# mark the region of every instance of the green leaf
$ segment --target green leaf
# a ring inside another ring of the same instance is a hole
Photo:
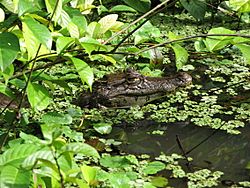
[[[51,16],[54,13],[52,20],[56,22],[56,24],[62,15],[63,8],[62,10],[63,3],[63,0],[56,0],[58,1],[50,0],[45,0],[45,4],[48,12]]]
[[[22,138],[25,142],[26,143],[37,144],[37,145],[46,143],[43,141],[45,140],[41,140],[37,137],[33,135],[27,134],[23,132],[20,133],[20,138]]]
[[[70,37],[67,37],[62,36],[58,37],[58,38],[56,42],[56,49],[58,54],[60,54],[64,52],[64,50],[65,50],[75,42],[75,39]]]
[[[100,24],[100,34],[104,34],[107,31],[115,24],[118,17],[118,15],[116,14],[109,14],[111,15],[106,15],[106,16],[100,19],[98,23]]]
[[[167,179],[164,177],[153,177],[151,180],[151,184],[157,187],[166,187],[168,184],[168,179]]]
[[[50,161],[51,164],[55,164],[56,163],[55,161],[51,150],[40,150],[30,155],[23,161],[22,166],[22,167],[27,169],[33,167],[38,161],[39,160],[45,160]],[[57,170],[56,166],[55,168],[50,165],[50,167],[52,167],[56,172]]]
[[[84,82],[85,84],[86,82],[89,87],[91,91],[92,90],[92,86],[94,78],[93,69],[89,67],[89,65],[82,60],[77,58],[72,57],[71,60],[73,63],[77,71],[80,76],[81,80],[84,85]]]
[[[161,37],[161,33],[159,29],[160,28],[158,28],[154,26],[148,21],[149,22],[147,22],[137,31],[133,34],[135,37],[134,41],[135,45],[148,41],[156,40],[157,38]]]
[[[229,6],[234,10],[241,13],[250,12],[250,0],[229,0]]]
[[[38,2],[37,1],[29,0],[20,0],[22,1],[18,1],[18,15],[19,17],[26,13],[31,13],[39,10]]]
[[[92,22],[88,25],[87,30],[87,34],[86,36],[94,39],[99,37],[100,33],[100,30],[101,24],[96,22]]]
[[[0,156],[0,166],[2,166],[10,164],[14,165],[15,164],[20,164],[20,162],[28,156],[33,153],[40,148],[37,146],[33,144],[22,144],[11,148],[6,151],[1,155]]]
[[[77,27],[79,31],[80,32],[78,32],[80,36],[81,37],[85,36],[85,35],[87,31],[87,22],[86,18],[82,15],[80,16],[74,16],[72,19],[72,23],[74,23]]]
[[[94,1],[95,0],[85,0],[83,1],[78,1],[77,4],[77,8],[79,8],[82,14],[88,14],[90,13],[92,8],[96,8],[94,7],[96,6],[92,5]]]
[[[71,124],[72,122],[72,117],[68,114],[63,114],[55,112],[49,112],[45,114],[42,117],[42,121],[46,123],[47,124]]]
[[[109,177],[108,179],[111,185],[111,187],[118,188],[131,188],[131,187],[129,183],[130,181],[129,176],[128,178],[124,172],[118,172],[116,173],[111,173],[110,172]]]
[[[46,26],[43,25],[38,22],[31,17],[29,16],[25,16],[22,20],[23,29],[23,33],[27,49],[28,53],[29,59],[34,58],[36,54],[39,46],[41,44],[49,50],[51,49],[52,43],[52,38],[51,34]],[[41,51],[42,53],[42,48]]]
[[[25,188],[29,187],[30,183],[31,175],[31,171],[23,170],[19,168],[17,168],[13,166],[6,166],[1,169],[0,180],[0,187],[3,188]]]
[[[103,123],[94,123],[93,126],[96,131],[101,134],[109,134],[112,130],[112,125],[111,123],[107,123],[101,122]]]
[[[105,60],[113,64],[117,63],[116,62],[116,61],[113,57],[106,55],[100,54],[99,56],[103,58]]]
[[[107,50],[105,46],[103,45],[98,41],[92,38],[86,37],[84,37],[80,39],[81,45],[86,51],[90,56],[91,54],[91,52],[99,50],[103,50],[105,51]]]
[[[87,181],[88,185],[92,185],[90,184],[93,183],[96,178],[97,169],[90,166],[84,165],[83,165],[79,168],[81,168],[81,171],[85,180]]]
[[[110,168],[124,168],[128,167],[133,163],[130,160],[123,156],[105,156],[100,159],[100,164],[105,167]]]
[[[171,46],[173,48],[175,55],[176,60],[176,64],[177,70],[179,70],[187,63],[189,54],[188,54],[187,50],[178,44],[175,44]]]
[[[246,44],[236,44],[235,46],[240,49],[240,50],[244,57],[247,61],[248,64],[250,64],[250,52],[249,54],[250,50],[250,45]]]
[[[198,20],[202,20],[204,19],[207,8],[207,6],[205,2],[201,0],[180,0],[180,1],[183,6],[192,16]]]
[[[165,169],[165,164],[161,162],[157,161],[153,161],[153,162],[148,163],[144,169],[143,170],[144,173],[147,174],[155,174],[160,171]]]
[[[7,84],[10,77],[13,76],[14,72],[14,68],[13,64],[9,64],[11,65],[9,66],[2,72],[0,70],[0,75],[1,73],[4,78],[5,80],[6,85]]]
[[[17,8],[15,6],[13,0],[2,0],[0,1],[3,6],[11,12],[16,13],[17,13],[15,9]]]
[[[77,38],[77,40],[80,36],[80,35],[77,25],[72,22],[69,22],[67,26],[67,28],[69,32],[71,37],[73,38]]]
[[[50,103],[51,99],[48,91],[44,86],[34,83],[30,83],[28,84],[27,93],[28,99],[30,104],[33,109],[40,111],[45,109]]]
[[[62,149],[61,147],[61,151],[66,152],[71,152],[75,154],[79,154],[79,153],[89,157],[93,157],[100,158],[100,157],[97,151],[91,146],[87,144],[83,143],[70,143],[66,144]]]
[[[134,9],[140,12],[145,13],[150,10],[151,6],[151,1],[149,0],[135,0],[137,1],[133,0],[123,0],[124,2]]]
[[[204,42],[208,50],[211,52],[224,48],[225,46],[229,44],[233,41],[234,37],[228,36],[210,36],[206,38]],[[224,27],[217,27],[219,28],[214,28],[209,31],[208,34],[234,34],[235,32],[231,30],[223,28]]]
[[[1,7],[0,9],[0,22],[3,22],[5,19],[5,13]]]
[[[12,92],[5,84],[1,83],[0,84],[0,93],[1,93],[11,98],[12,100],[15,96]]]
[[[108,11],[113,12],[136,12],[136,10],[128,6],[124,5],[117,5],[113,7]]]
[[[0,33],[0,67],[1,71],[3,71],[8,67],[9,67],[12,62],[14,61],[17,56],[17,55],[20,50],[19,42],[18,38],[14,34],[6,32],[7,33]]]

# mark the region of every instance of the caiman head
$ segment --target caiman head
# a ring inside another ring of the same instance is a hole
[[[96,106],[96,103],[100,104],[104,106],[117,107],[127,107],[135,105],[140,105],[140,106],[166,95],[167,91],[168,92],[174,91],[176,88],[188,85],[192,82],[192,77],[188,73],[180,72],[173,76],[167,77],[154,77],[144,76],[137,72],[129,68],[126,72],[115,74],[106,77],[104,81],[96,82],[93,86],[93,93],[84,93],[79,97],[78,101],[78,105],[82,107],[86,106],[86,101],[89,107],[93,104]]]

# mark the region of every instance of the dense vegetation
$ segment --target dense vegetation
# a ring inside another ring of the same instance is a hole
[[[139,126],[145,121],[162,122],[164,127],[177,122],[187,122],[192,125],[237,135],[244,131],[243,127],[249,126],[250,118],[249,92],[250,39],[249,27],[250,13],[250,0],[183,0],[177,1],[137,0],[29,0],[0,0],[0,105],[1,109],[0,150],[0,187],[54,187],[143,187],[147,188],[160,187],[175,187],[171,179],[181,180],[183,187],[211,187],[223,184],[232,187],[250,187],[250,181],[223,180],[223,171],[200,167],[194,169],[191,164],[192,158],[187,155],[204,141],[198,144],[188,151],[182,145],[181,141],[177,136],[177,142],[181,152],[168,154],[162,153],[157,157],[144,154],[135,155],[124,152],[119,149],[122,140],[104,137],[112,132],[114,126]],[[171,93],[146,105],[127,108],[87,107],[82,109],[75,104],[80,93],[91,91],[94,82],[108,74],[125,70],[132,67],[147,76],[160,77],[182,71],[187,72],[193,77],[193,84]],[[250,160],[245,167],[250,170]],[[153,133],[165,134],[158,130]],[[207,140],[213,135],[205,135]]]

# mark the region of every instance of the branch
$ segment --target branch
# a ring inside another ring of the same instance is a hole
[[[114,35],[112,36],[104,42],[103,43],[104,45],[108,43],[118,36],[122,34],[125,30],[126,31],[132,26],[139,22],[146,17],[158,9],[162,6],[166,4],[166,3],[171,0],[165,0],[165,1],[155,7],[148,12],[137,19],[131,23],[126,27],[121,30]]]
[[[233,34],[202,34],[198,35],[190,36],[178,39],[176,39],[164,42],[150,47],[146,49],[144,49],[134,54],[137,55],[144,52],[149,50],[152,49],[163,46],[167,44],[169,44],[182,41],[188,40],[196,38],[201,38],[213,36],[224,36],[237,37],[250,38],[250,35]]]

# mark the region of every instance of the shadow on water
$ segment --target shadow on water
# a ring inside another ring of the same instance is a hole
[[[199,127],[183,123],[177,123],[166,125],[161,125],[150,122],[142,122],[143,126],[138,127],[134,129],[130,127],[125,128],[114,128],[113,133],[113,137],[118,137],[117,134],[123,132],[123,143],[120,148],[124,152],[132,154],[148,154],[151,156],[157,156],[162,152],[169,154],[175,153],[182,154],[181,150],[176,141],[176,136],[177,134],[183,148],[186,152],[192,148],[214,132],[214,130]],[[190,152],[188,156],[193,158],[192,164],[196,169],[207,168],[214,171],[217,170],[224,172],[223,179],[238,181],[249,180],[249,175],[245,168],[250,159],[250,124],[243,129],[241,129],[242,133],[239,135],[231,135],[219,130],[205,142],[191,152]],[[163,135],[148,134],[154,130],[165,130]]]

